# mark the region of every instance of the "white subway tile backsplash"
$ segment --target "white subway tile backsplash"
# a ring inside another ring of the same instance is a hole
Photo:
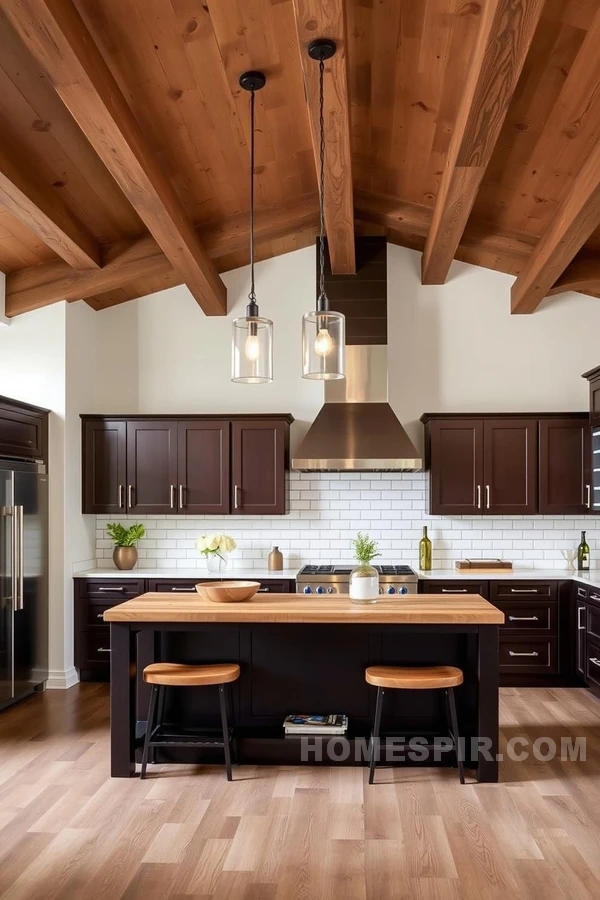
[[[546,569],[566,567],[561,551],[576,548],[582,530],[586,530],[593,560],[596,553],[600,556],[600,524],[596,519],[532,516],[501,517],[493,520],[480,516],[444,518],[427,513],[427,475],[423,473],[291,473],[290,478],[290,513],[284,517],[183,517],[155,516],[141,519],[146,528],[146,537],[140,544],[139,568],[175,569],[206,566],[194,547],[197,537],[204,532],[222,531],[232,535],[239,544],[231,559],[232,566],[264,568],[267,556],[274,544],[279,546],[289,568],[311,562],[352,562],[351,540],[359,530],[369,532],[380,544],[381,562],[416,564],[423,523],[427,525],[433,542],[433,568],[452,567],[455,560],[466,556],[481,557],[503,556],[520,564]],[[106,525],[113,517],[98,515],[96,525],[96,556],[98,565],[105,565],[112,558],[113,546],[106,533]],[[138,517],[123,518],[140,521]]]

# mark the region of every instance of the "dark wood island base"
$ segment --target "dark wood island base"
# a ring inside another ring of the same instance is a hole
[[[147,709],[147,688],[138,676],[144,665],[158,660],[203,664],[226,661],[240,664],[241,676],[234,686],[234,708],[237,733],[238,762],[252,764],[365,765],[365,752],[374,710],[375,693],[365,682],[364,671],[368,665],[456,665],[464,671],[465,682],[457,691],[459,726],[465,745],[465,766],[475,768],[480,782],[493,782],[498,780],[498,619],[502,614],[480,597],[456,599],[412,596],[410,600],[384,600],[370,607],[357,607],[342,597],[322,601],[295,595],[274,595],[243,604],[209,604],[193,595],[168,596],[169,608],[165,612],[159,594],[148,594],[109,610],[111,624],[111,774],[115,777],[130,777],[140,756]],[[448,743],[443,698],[435,692],[399,692],[387,700],[381,730],[396,739],[381,748],[381,762],[396,765],[455,765]],[[167,700],[164,722],[199,732],[218,724],[218,698],[211,691],[171,690]],[[346,713],[350,719],[346,743],[336,736],[318,739],[284,736],[282,722],[289,712]],[[222,758],[195,748],[171,748],[157,751],[157,762],[213,762]],[[420,739],[409,755],[409,739]],[[483,625],[467,620],[481,617]]]

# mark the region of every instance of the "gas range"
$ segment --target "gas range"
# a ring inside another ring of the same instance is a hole
[[[298,591],[307,594],[325,594],[348,593],[350,574],[353,567],[349,565],[306,565],[299,572],[296,579]],[[380,594],[412,594],[417,593],[417,575],[409,566],[401,565],[381,565],[374,567],[379,571],[380,589]]]

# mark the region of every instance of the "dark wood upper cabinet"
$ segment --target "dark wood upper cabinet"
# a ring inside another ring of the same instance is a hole
[[[426,457],[430,471],[430,513],[440,515],[529,515],[538,513],[556,515],[578,515],[593,511],[594,486],[591,479],[591,432],[586,414],[578,413],[538,414],[529,415],[487,414],[462,415],[458,414],[423,415],[426,432]]]
[[[83,420],[83,512],[95,514],[116,514],[125,512],[127,499],[126,488],[127,481],[126,458],[127,437],[125,421],[95,419]]]
[[[286,491],[285,478],[287,447],[287,432],[290,426],[284,421],[260,421],[249,419],[232,421],[232,463],[233,513],[245,515],[280,515],[286,512],[285,495]]]
[[[0,456],[47,461],[47,433],[48,411],[2,397],[0,397]]]
[[[534,419],[487,419],[483,421],[484,437],[483,441],[484,455],[483,473],[484,483],[484,501],[486,513],[500,515],[523,515],[534,514],[537,510],[537,463],[538,421]]]
[[[202,420],[200,421],[179,421],[178,426],[178,509],[180,513],[191,515],[210,514],[228,514],[230,510],[230,422],[221,420]]]
[[[127,421],[127,505],[129,513],[139,515],[174,513],[177,509],[177,450],[178,422],[171,420],[157,420],[150,419],[142,421]]]
[[[584,373],[582,377],[588,380],[589,384],[590,408],[590,424],[595,427],[600,425],[600,366]]]
[[[289,453],[290,415],[257,415],[251,416],[182,416],[176,419],[163,416],[126,416],[122,417],[83,416],[83,512],[92,514],[177,515],[280,515],[286,512],[286,471]]]
[[[474,419],[457,419],[433,419],[428,426],[428,454],[431,468],[430,489],[430,510],[432,514],[451,515],[467,515],[481,513],[483,500],[483,421]]]
[[[539,512],[545,514],[583,515],[591,512],[592,496],[591,459],[591,430],[588,417],[583,415],[579,418],[544,419],[540,423],[539,483],[540,489]]]

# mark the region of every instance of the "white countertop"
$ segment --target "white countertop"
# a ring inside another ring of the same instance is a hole
[[[108,579],[112,578],[125,579],[129,578],[144,579],[194,579],[199,580],[216,579],[220,577],[209,572],[205,568],[175,569],[152,569],[136,568],[132,570],[122,571],[115,568],[99,568],[73,573],[73,578],[89,578]],[[237,568],[230,568],[222,576],[223,580],[264,580],[268,579],[279,580],[295,580],[298,572],[297,568],[272,571],[265,569]]]
[[[422,580],[477,580],[481,581],[498,580],[541,580],[578,581],[600,589],[600,568],[589,572],[579,572],[570,570],[550,569],[538,569],[522,567],[515,567],[511,570],[490,572],[473,570],[441,569],[433,569],[429,571],[416,570],[417,577]]]

